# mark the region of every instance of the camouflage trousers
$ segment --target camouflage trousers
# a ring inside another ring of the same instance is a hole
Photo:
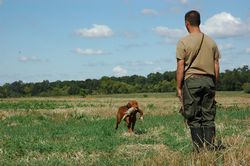
[[[182,89],[183,101],[184,110],[183,115],[187,120],[187,124],[191,127],[215,127],[215,121],[214,123],[216,112],[215,91],[215,84],[213,78],[209,76],[199,76],[197,77],[191,77],[184,81],[184,84]]]

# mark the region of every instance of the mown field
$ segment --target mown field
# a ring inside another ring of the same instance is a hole
[[[216,99],[218,104],[216,123],[217,127],[217,140],[221,140],[227,148],[225,150],[217,152],[203,152],[199,154],[192,153],[192,145],[189,130],[185,125],[181,116],[178,112],[179,107],[179,103],[174,93],[113,95],[89,96],[85,98],[75,97],[41,98],[27,98],[5,99],[0,99],[0,165],[106,165],[133,165],[137,166],[146,165],[236,165],[249,165],[250,157],[250,95],[239,92],[219,92]],[[117,131],[114,129],[115,123],[115,115],[119,106],[125,105],[131,99],[136,99],[139,103],[140,107],[144,110],[145,118],[143,122],[138,120],[136,125],[134,134],[128,134],[125,123],[121,123]]]

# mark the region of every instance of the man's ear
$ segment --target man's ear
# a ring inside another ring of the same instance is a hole
[[[189,21],[185,21],[185,26],[188,32],[189,32],[190,24],[190,22]]]

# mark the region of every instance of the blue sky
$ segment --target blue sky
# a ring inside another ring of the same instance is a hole
[[[187,34],[184,24],[184,14],[189,10],[194,9],[200,11],[202,21],[201,30],[214,38],[218,45],[221,53],[221,70],[237,68],[243,65],[250,65],[250,1],[248,0],[171,0],[0,0],[0,84],[9,83],[19,80],[26,82],[39,82],[45,80],[53,81],[60,80],[73,80],[98,79],[104,76],[120,76],[136,74],[146,76],[150,73],[159,72],[172,71],[176,69],[176,63],[175,54],[176,44],[179,38]]]

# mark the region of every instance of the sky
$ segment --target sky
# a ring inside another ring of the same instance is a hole
[[[118,77],[123,76],[137,75],[146,76],[151,73],[159,72],[172,71],[176,70],[176,44],[180,38],[188,34],[185,28],[184,21],[184,16],[187,11],[192,10],[198,10],[201,15],[201,30],[214,39],[218,46],[221,54],[220,64],[222,72],[226,70],[230,70],[246,65],[250,65],[250,0],[215,0],[0,0],[0,85],[20,80],[26,83],[31,82],[40,82],[44,80],[53,81],[99,79],[104,76],[114,76]]]

